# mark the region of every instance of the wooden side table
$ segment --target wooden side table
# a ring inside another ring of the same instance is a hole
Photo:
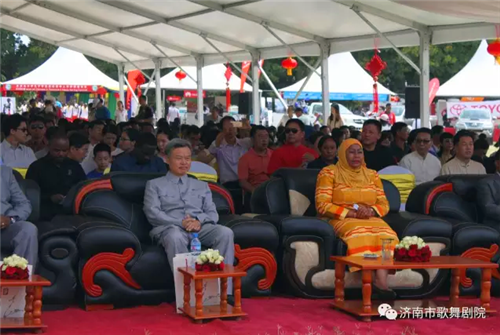
[[[239,318],[248,314],[242,312],[241,303],[241,277],[246,276],[246,272],[235,267],[226,265],[223,271],[205,272],[196,271],[194,268],[180,267],[177,269],[184,275],[184,305],[180,310],[185,314],[192,318],[196,323],[200,323],[204,320],[218,318]],[[220,306],[203,306],[203,279],[220,279]],[[233,278],[234,294],[234,307],[227,304],[227,278]],[[196,306],[192,307],[190,305],[191,282],[193,279],[195,283]]]
[[[25,280],[12,280],[2,279],[0,282],[0,287],[26,287],[26,300],[24,318],[2,318],[0,321],[0,330],[9,329],[31,329],[38,333],[39,332],[45,331],[47,326],[43,324],[41,319],[42,311],[42,287],[51,285],[50,281],[38,275],[33,275],[31,279]]]
[[[335,262],[335,299],[332,305],[336,308],[342,310],[360,317],[365,321],[371,321],[371,316],[379,316],[378,307],[382,302],[371,300],[372,286],[372,271],[380,269],[394,270],[411,269],[451,269],[452,275],[452,280],[450,290],[450,297],[449,301],[433,300],[426,299],[420,301],[420,307],[425,308],[432,308],[443,307],[447,308],[456,307],[473,307],[475,306],[467,301],[459,301],[459,295],[460,273],[469,268],[477,268],[482,270],[482,277],[480,303],[480,307],[484,308],[485,313],[493,313],[497,312],[490,307],[490,300],[491,278],[493,269],[497,269],[500,265],[488,261],[484,261],[457,256],[435,256],[431,257],[429,262],[416,262],[384,261],[379,258],[375,259],[368,259],[356,256],[331,256],[329,259]],[[344,298],[344,279],[346,266],[351,266],[361,269],[362,275],[362,301],[351,300],[347,302]],[[389,302],[393,309],[398,310],[407,306],[411,306],[408,301],[401,300]]]

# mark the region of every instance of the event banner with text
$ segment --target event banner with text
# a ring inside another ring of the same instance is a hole
[[[447,118],[458,118],[464,109],[484,109],[489,111],[492,113],[492,117],[496,118],[500,118],[500,100],[496,100],[492,101],[488,101],[468,102],[459,101],[455,102],[447,102]]]

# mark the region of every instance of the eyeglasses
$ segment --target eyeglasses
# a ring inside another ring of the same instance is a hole
[[[29,127],[33,130],[36,130],[37,129],[41,130],[45,128],[45,125],[41,124],[37,124],[39,125],[32,125]]]
[[[26,128],[17,128],[17,131],[21,131],[25,133],[29,132],[28,131],[28,129]]]
[[[417,139],[416,142],[418,144],[428,144],[432,141],[428,140]]]
[[[286,134],[289,134],[290,132],[294,134],[297,134],[298,133],[298,129],[292,128],[286,128],[285,131]]]

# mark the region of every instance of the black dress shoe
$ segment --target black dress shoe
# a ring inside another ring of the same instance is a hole
[[[375,300],[382,300],[386,301],[395,300],[397,297],[396,293],[392,290],[385,290],[380,288],[373,284],[372,285],[372,298]]]

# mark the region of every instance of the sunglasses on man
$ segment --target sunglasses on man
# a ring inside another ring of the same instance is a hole
[[[286,128],[285,131],[286,134],[289,134],[290,132],[294,134],[297,134],[298,133],[298,129],[292,128]]]
[[[44,129],[45,125],[41,124],[35,124],[33,125],[32,125],[29,127],[33,130],[39,129],[40,130]]]

